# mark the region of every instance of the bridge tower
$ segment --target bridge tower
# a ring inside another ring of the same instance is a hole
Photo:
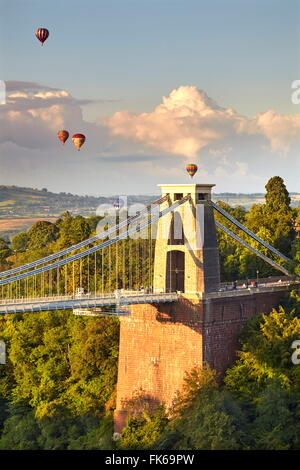
[[[171,407],[176,394],[182,387],[186,373],[197,367],[202,367],[206,363],[221,373],[234,361],[239,344],[238,334],[248,318],[259,312],[269,313],[278,303],[282,292],[275,288],[253,288],[220,292],[220,273],[218,248],[213,209],[209,203],[213,184],[161,184],[162,195],[169,195],[160,210],[187,196],[190,199],[180,206],[172,213],[161,218],[158,223],[156,240],[153,287],[155,292],[180,292],[178,302],[130,305],[131,316],[120,317],[120,341],[116,407],[114,417],[116,432],[120,432],[126,423],[129,405],[138,395],[137,408],[145,401],[152,406],[164,403],[167,409]]]
[[[169,198],[162,207],[173,204],[189,194],[189,202],[179,206],[177,211],[159,219],[156,240],[154,270],[154,291],[161,292],[170,292],[179,291],[189,294],[196,294],[200,292],[211,292],[218,291],[220,282],[219,255],[213,209],[210,203],[213,184],[183,184],[177,185],[161,184],[162,197],[169,194]]]

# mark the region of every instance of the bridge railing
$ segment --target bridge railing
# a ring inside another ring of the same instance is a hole
[[[89,293],[90,294],[84,294],[80,296],[72,295],[74,294],[64,295],[57,295],[47,296],[41,297],[37,296],[13,298],[8,298],[0,300],[0,304],[14,303],[31,302],[44,302],[42,301],[48,302],[60,300],[74,300],[100,298],[98,297],[105,298],[109,298],[113,296],[113,294],[101,294],[97,295]]]
[[[55,303],[73,301],[78,303],[88,301],[98,301],[102,299],[104,300],[111,301],[110,303],[130,304],[130,300],[137,299],[142,303],[167,299],[172,299],[177,300],[179,295],[177,292],[166,292],[148,293],[144,291],[119,291],[117,292],[98,294],[89,293],[80,295],[58,295],[46,297],[26,297],[7,299],[0,300],[0,305],[8,305],[42,303]]]

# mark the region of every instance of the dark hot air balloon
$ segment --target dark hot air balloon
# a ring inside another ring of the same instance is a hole
[[[38,28],[35,33],[36,36],[39,41],[43,44],[45,42],[49,35],[49,31],[45,28]]]
[[[58,137],[60,141],[64,144],[68,138],[69,136],[69,132],[65,130],[61,130],[59,131],[58,132]]]
[[[186,166],[186,170],[191,177],[193,177],[197,171],[198,169],[197,165],[195,164],[189,164]]]
[[[122,209],[122,208],[124,205],[124,201],[122,199],[118,198],[119,199],[115,199],[113,202],[113,205],[115,209]]]
[[[75,134],[72,136],[72,140],[75,146],[79,151],[81,147],[85,141],[85,136],[82,134],[81,134],[77,133],[79,134]]]

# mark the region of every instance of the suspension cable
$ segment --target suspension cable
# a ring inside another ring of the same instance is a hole
[[[145,221],[136,226],[129,229],[125,232],[116,238],[110,239],[100,244],[81,252],[63,259],[56,262],[37,269],[33,272],[31,271],[7,278],[0,281],[0,285],[7,284],[12,282],[17,279],[21,279],[25,278],[30,277],[44,271],[49,271],[54,268],[58,266],[62,266],[66,264],[84,257],[91,253],[95,253],[106,246],[110,246],[114,244],[120,240],[127,237],[127,236],[136,232],[140,232],[146,226],[155,222],[160,218],[164,216],[170,212],[174,210],[179,206],[187,201],[190,197],[189,193],[187,196],[161,211],[152,218]]]
[[[95,242],[103,239],[118,232],[119,229],[122,228],[128,224],[137,221],[150,211],[154,205],[159,205],[166,201],[169,197],[168,194],[153,202],[147,206],[143,210],[123,221],[119,224],[114,226],[109,229],[102,232],[92,237],[81,242],[64,249],[60,251],[26,264],[0,272],[0,277],[6,277],[13,274],[26,270],[57,259],[63,256]]]
[[[97,252],[95,252],[94,257],[94,293],[96,297],[97,289]]]

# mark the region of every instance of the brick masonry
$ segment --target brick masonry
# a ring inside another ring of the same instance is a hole
[[[131,316],[121,318],[120,346],[117,391],[117,400],[115,414],[115,431],[119,433],[126,423],[126,400],[131,399],[137,391],[146,395],[153,404],[164,403],[168,409],[171,405],[175,395],[182,387],[185,374],[196,366],[202,367],[205,362],[222,374],[234,361],[236,357],[236,352],[239,348],[238,335],[246,320],[258,312],[268,313],[277,306],[282,295],[282,289],[274,289],[269,292],[248,292],[243,295],[228,295],[224,297],[213,297],[201,299],[195,295],[181,297],[179,301],[169,304],[152,305],[148,304],[131,306]]]
[[[220,280],[218,246],[213,211],[209,203],[213,185],[160,185],[163,195],[169,194],[169,199],[164,204],[168,206],[183,197],[189,195],[189,205],[184,209],[187,203],[179,207],[178,214],[183,224],[183,239],[176,245],[175,239],[170,232],[172,225],[172,215],[161,218],[158,224],[154,264],[154,289],[158,292],[165,292],[171,284],[170,288],[184,292],[176,303],[151,305],[147,304],[131,306],[131,316],[121,318],[120,350],[115,417],[115,431],[120,432],[125,425],[128,403],[139,392],[145,396],[152,405],[163,403],[170,408],[177,392],[181,390],[184,380],[185,374],[195,367],[202,367],[206,363],[219,372],[221,376],[236,358],[236,352],[239,348],[238,338],[240,330],[248,319],[257,313],[268,313],[279,304],[283,291],[288,288],[283,285],[220,292]],[[183,289],[177,287],[178,276],[183,276]]]

